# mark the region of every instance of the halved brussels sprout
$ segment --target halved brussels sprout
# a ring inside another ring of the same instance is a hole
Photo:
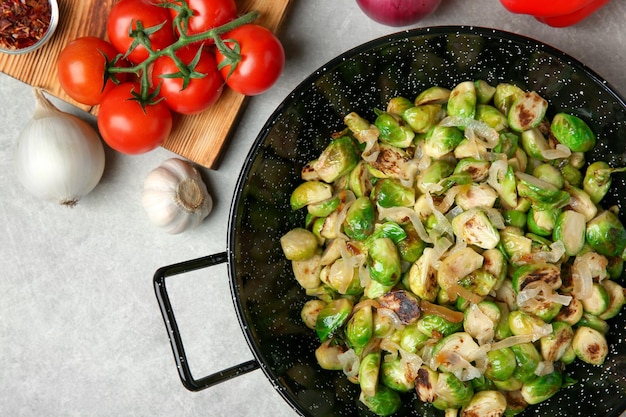
[[[496,90],[496,88],[485,81],[480,79],[474,81],[478,103],[482,104],[486,104],[492,101],[494,95]]]
[[[622,308],[626,303],[626,292],[624,288],[619,284],[614,281],[606,279],[608,280],[602,280],[601,284],[606,290],[609,297],[609,303],[608,307],[605,312],[598,316],[605,321],[614,317],[620,312]]]
[[[501,349],[491,350],[487,353],[487,367],[485,370],[485,376],[491,380],[496,381],[505,381],[512,377],[517,365],[516,361],[516,357],[513,351],[510,348],[506,347]]]
[[[412,159],[404,149],[386,144],[380,144],[378,155],[376,160],[368,160],[368,168],[372,176],[376,178],[402,178],[405,174],[407,163]]]
[[[492,249],[496,247],[500,241],[500,235],[498,230],[492,223],[485,211],[479,207],[475,207],[461,213],[452,219],[452,225],[455,235],[469,245],[474,245],[484,249]]]
[[[379,112],[374,124],[379,130],[380,134],[379,138],[381,142],[401,148],[406,148],[412,144],[416,133],[399,117],[389,113],[383,112]]]
[[[551,373],[538,377],[533,380],[523,384],[521,390],[521,394],[527,404],[537,404],[546,400],[556,394],[563,384],[563,376],[557,369]]]
[[[561,321],[566,323],[572,326],[579,322],[582,317],[584,312],[582,302],[574,296],[572,296],[572,300],[570,302],[567,306],[562,306],[559,312],[555,318],[556,321]]]
[[[520,172],[516,172],[515,174],[518,180],[517,189],[520,197],[528,197],[531,201],[532,205],[541,209],[558,208],[565,206],[570,201],[570,195],[565,191],[560,190],[553,185],[528,174]]]
[[[402,361],[399,357],[394,358],[396,359],[390,360],[383,359],[381,363],[381,382],[388,387],[395,391],[403,393],[412,391],[415,387],[415,379],[416,375],[413,375],[411,368],[407,363]]]
[[[290,199],[290,205],[293,210],[297,210],[306,206],[309,204],[313,204],[328,200],[333,197],[333,187],[329,184],[319,181],[307,181],[299,185],[292,193]]]
[[[372,279],[384,285],[394,285],[400,280],[402,271],[400,257],[397,248],[391,239],[387,238],[379,238],[372,241],[369,247],[367,258],[367,263],[369,272]]]
[[[468,404],[462,407],[460,417],[470,417],[474,416],[489,417],[499,417],[503,416],[507,407],[507,400],[503,394],[496,390],[487,390],[476,392]]]
[[[436,394],[432,403],[434,407],[440,410],[455,409],[459,408],[469,403],[474,394],[473,386],[470,383],[462,381],[452,373],[448,372],[443,372],[438,375],[436,389]]]
[[[344,295],[360,295],[364,290],[361,283],[357,268],[350,264],[351,263],[343,258],[339,258],[329,265],[323,267],[320,272],[320,280],[338,293]]]
[[[481,207],[489,208],[494,207],[498,197],[497,193],[493,188],[486,184],[481,184],[471,183],[473,184],[461,185],[455,198],[456,205],[466,211],[474,208]]]
[[[550,263],[533,263],[523,265],[514,270],[511,277],[511,280],[514,290],[518,293],[524,289],[529,284],[536,281],[541,281],[545,283],[554,290],[558,289],[562,283],[560,270],[558,266]]]
[[[348,136],[342,136],[333,140],[325,149],[313,165],[313,167],[323,181],[330,183],[350,172],[357,164],[360,158],[359,152],[352,138]]]
[[[414,353],[418,353],[419,350],[424,347],[427,342],[429,341],[430,337],[422,332],[418,327],[418,321],[405,326],[399,332],[400,335],[399,344],[402,349],[407,352]]]
[[[402,185],[398,180],[390,178],[385,178],[377,181],[371,194],[371,198],[380,206],[385,208],[394,207],[412,207],[415,203],[415,191],[413,188]]]
[[[416,323],[418,330],[429,338],[434,338],[440,336],[448,336],[462,329],[462,322],[453,322],[437,314],[424,314]]]
[[[432,86],[423,91],[415,98],[414,103],[417,106],[427,104],[444,104],[448,101],[451,91],[445,88],[437,86]]]
[[[367,406],[370,411],[380,416],[389,416],[397,412],[401,406],[402,401],[398,392],[381,384],[378,387],[372,395],[368,395],[363,392],[360,395],[360,401]]]
[[[603,364],[608,354],[608,345],[605,336],[600,332],[592,328],[584,326],[581,326],[576,329],[572,342],[572,346],[577,357],[584,362],[594,365],[599,365]]]
[[[477,101],[476,88],[473,82],[469,81],[465,81],[458,84],[451,90],[447,105],[447,109],[448,115],[474,119],[475,115]]]
[[[530,232],[542,236],[551,236],[557,222],[561,209],[536,209],[532,206],[527,215],[527,227]],[[584,225],[583,227],[583,236],[584,234]]]
[[[462,131],[453,126],[445,126],[437,125],[428,131],[424,139],[424,145],[423,149],[424,155],[428,156],[434,159],[438,159],[453,151],[464,138]]]
[[[475,304],[470,304],[464,313],[463,328],[468,333],[481,344],[491,342],[495,336],[495,328],[501,317],[501,312],[496,303],[492,301],[485,300]]]
[[[431,265],[430,259],[432,248],[426,248],[422,256],[416,261],[414,263],[409,270],[408,282],[410,290],[415,294],[422,299],[433,302],[435,301],[439,290],[439,285],[437,281],[435,269]]]
[[[322,369],[331,370],[342,370],[343,366],[338,356],[342,354],[347,350],[343,345],[335,343],[333,339],[329,339],[321,344],[315,351],[316,360]]]
[[[566,184],[565,189],[570,195],[570,200],[568,204],[569,208],[570,208],[584,215],[585,219],[585,223],[591,220],[597,215],[598,209],[591,199],[591,197],[583,190],[573,186],[567,185]]]
[[[573,210],[563,210],[557,217],[552,237],[554,241],[562,241],[565,248],[565,253],[569,256],[575,256],[582,250],[585,244],[586,224],[584,215]]]
[[[319,312],[326,306],[326,302],[318,299],[311,299],[306,302],[301,310],[301,314],[300,315],[303,322],[310,329],[314,330]]]
[[[379,377],[381,358],[381,351],[368,353],[361,361],[359,369],[358,380],[361,390],[367,397],[374,396],[377,390]]]
[[[493,106],[485,104],[478,104],[476,108],[476,112],[475,117],[478,120],[483,122],[489,126],[497,131],[501,131],[508,128],[508,124],[506,116]]]
[[[582,317],[580,319],[576,324],[579,327],[587,327],[592,329],[604,335],[608,332],[610,327],[608,323],[604,320],[597,316],[583,311]]]
[[[586,152],[590,150],[595,146],[596,140],[595,135],[589,126],[583,120],[576,116],[564,113],[558,113],[553,118],[550,126],[551,132],[557,141],[566,146],[574,152]]]
[[[595,283],[592,285],[592,289],[589,295],[581,300],[583,307],[584,311],[591,314],[596,316],[600,316],[608,310],[610,302],[610,297],[608,292],[604,286],[599,283]]]
[[[436,399],[436,389],[438,382],[439,373],[430,369],[427,365],[423,365],[419,368],[415,382],[415,387],[418,397],[422,402],[431,403]]]
[[[615,256],[622,255],[626,246],[626,230],[620,220],[613,212],[606,210],[597,215],[597,216],[587,223],[586,230],[586,241],[593,250],[605,256]]]
[[[412,223],[409,223],[401,227],[405,232],[407,238],[397,241],[393,239],[397,246],[402,260],[406,262],[413,263],[421,257],[427,245],[420,237]]]
[[[496,86],[496,89],[493,97],[494,105],[501,113],[507,115],[514,101],[519,97],[524,96],[524,91],[520,88],[512,84],[508,83],[501,83]]]
[[[468,157],[460,160],[455,167],[453,174],[466,173],[470,174],[472,182],[480,183],[486,180],[489,176],[489,172],[490,162],[485,160],[481,160],[476,158]]]
[[[355,351],[357,355],[360,355],[364,347],[368,344],[372,337],[374,330],[372,306],[365,306],[356,311],[348,321],[345,330],[345,335],[349,346]]]
[[[517,366],[512,377],[524,384],[531,382],[537,378],[535,371],[538,365],[542,360],[542,356],[541,355],[532,343],[521,343],[510,347],[514,353],[516,358]]]
[[[511,331],[514,335],[536,335],[540,329],[547,325],[543,320],[536,316],[525,312],[521,310],[514,310],[509,313],[509,324]]]
[[[303,228],[294,228],[281,237],[280,240],[281,247],[286,258],[292,261],[302,261],[310,258],[316,254],[318,247],[318,238],[310,231]]]
[[[441,288],[446,292],[454,293],[454,285],[458,286],[459,281],[482,266],[484,258],[470,247],[466,247],[452,253],[443,259],[437,271],[437,281]]]
[[[373,187],[371,180],[371,174],[369,170],[365,161],[359,161],[359,162],[354,169],[350,171],[348,178],[348,186],[350,190],[352,190],[356,197],[369,196],[370,193]]]
[[[302,260],[292,260],[292,268],[294,276],[302,288],[307,289],[318,288],[321,283],[320,278],[321,268],[322,270],[321,258],[322,258],[320,253],[316,253],[310,258]]]
[[[546,163],[542,163],[534,168],[532,174],[533,176],[551,184],[557,188],[562,189],[564,185],[564,181],[563,176],[559,170],[553,165]]]
[[[556,321],[551,324],[553,329],[551,334],[540,339],[540,347],[542,356],[545,361],[555,362],[561,359],[571,345],[574,336],[574,332],[570,324],[562,321]]]
[[[507,114],[508,123],[511,129],[515,131],[520,132],[535,128],[541,123],[545,116],[548,105],[547,101],[534,91],[525,92],[525,93],[514,100]]]
[[[541,161],[544,159],[543,154],[546,151],[551,148],[550,147],[547,140],[539,128],[534,128],[525,131],[521,133],[521,144],[522,148],[526,153],[530,157]]]
[[[463,365],[454,360],[453,356],[458,355],[469,363],[479,348],[479,346],[469,333],[461,331],[453,333],[439,340],[433,349],[432,356],[436,364],[439,371],[446,372],[454,372],[459,370]]]
[[[392,311],[398,318],[402,324],[410,324],[416,321],[420,317],[421,311],[419,301],[413,294],[408,291],[397,289],[389,292],[378,298],[378,300],[381,309],[387,309]]]
[[[426,169],[422,170],[418,176],[416,185],[420,192],[427,194],[433,186],[438,184],[441,180],[452,174],[454,170],[454,165],[445,160],[435,160]]]
[[[315,330],[320,340],[324,342],[333,336],[336,331],[342,327],[347,321],[352,311],[353,303],[352,301],[346,298],[341,298],[330,301],[319,313],[316,322]]]
[[[386,112],[394,115],[401,116],[408,109],[414,106],[413,102],[405,97],[399,96],[393,97],[388,101]]]
[[[440,104],[426,104],[424,105],[415,106],[405,110],[402,114],[402,118],[411,128],[414,132],[420,134],[428,132],[439,123],[445,114],[445,112]]]
[[[357,240],[363,240],[373,233],[376,220],[376,214],[374,205],[368,197],[363,196],[358,198],[351,204],[346,213],[344,224],[344,232],[350,239]]]

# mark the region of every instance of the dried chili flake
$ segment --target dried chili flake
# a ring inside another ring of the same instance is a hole
[[[0,47],[4,49],[11,50],[23,49],[34,44],[44,36],[51,22],[51,8],[48,0],[2,0],[0,3]]]

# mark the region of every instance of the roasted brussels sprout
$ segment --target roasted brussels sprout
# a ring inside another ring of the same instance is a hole
[[[346,298],[339,298],[332,301],[323,308],[318,314],[315,327],[316,332],[320,340],[324,342],[333,336],[335,332],[343,326],[347,321],[351,313],[353,305],[352,301]]]
[[[524,383],[521,389],[521,394],[524,400],[528,404],[537,404],[553,396],[561,387],[563,383],[563,377],[561,373],[555,370],[551,373],[537,377],[531,381]]]
[[[375,120],[374,125],[378,128],[380,135],[380,140],[384,143],[401,148],[406,148],[412,144],[416,133],[399,117],[390,113],[384,112],[380,112]]]
[[[507,407],[507,401],[504,395],[498,391],[492,390],[482,391],[476,392],[468,404],[462,407],[460,417],[472,417],[476,416],[487,417],[502,417]]]
[[[416,375],[413,375],[411,368],[407,363],[402,361],[399,357],[394,358],[396,359],[390,360],[383,359],[381,363],[381,382],[388,387],[398,392],[409,392],[415,388],[415,379]]]
[[[369,247],[367,259],[368,269],[372,279],[384,285],[394,285],[400,280],[402,271],[400,257],[397,248],[391,239],[387,238],[379,238],[372,241]]]
[[[363,196],[358,198],[351,204],[346,213],[344,228],[344,233],[350,238],[356,240],[363,240],[373,233],[376,219],[376,215],[374,206],[371,200],[367,197]]]
[[[568,323],[560,321],[556,321],[552,323],[552,331],[550,335],[542,337],[540,340],[540,347],[542,356],[545,361],[555,362],[561,359],[565,354],[567,350],[571,345],[574,334],[572,327]]]
[[[494,226],[486,213],[482,208],[475,207],[461,213],[452,220],[452,227],[457,238],[465,242],[469,245],[474,245],[484,249],[492,249],[496,247],[500,240],[500,235],[497,228]]]
[[[379,377],[381,358],[381,352],[370,352],[361,360],[358,375],[358,381],[363,394],[368,397],[374,396],[377,390]]]
[[[473,82],[469,81],[458,83],[451,91],[447,104],[447,109],[448,115],[469,118],[475,118],[477,99],[476,88]]]
[[[292,209],[297,210],[311,204],[317,203],[328,200],[333,196],[333,189],[331,185],[320,181],[308,181],[299,185],[291,194],[290,203]]]
[[[353,140],[348,136],[341,136],[330,143],[315,162],[313,163],[313,167],[323,181],[327,183],[331,183],[337,179],[348,173],[355,167],[359,160],[359,156],[357,148]]]
[[[535,92],[531,91],[532,92],[527,92],[515,98],[507,114],[508,123],[511,129],[515,131],[520,132],[535,128],[540,124],[544,117],[548,106],[548,102]]]
[[[590,150],[595,146],[596,140],[594,133],[584,121],[578,117],[570,114],[562,113],[558,113],[553,118],[550,126],[551,132],[558,142],[566,146],[574,152],[586,152]]]
[[[402,401],[398,392],[381,384],[378,387],[372,395],[368,395],[363,391],[360,396],[360,401],[367,406],[370,411],[380,416],[389,416],[395,413],[400,407]]]
[[[317,252],[318,244],[317,238],[313,233],[306,229],[302,228],[294,228],[280,238],[281,247],[286,258],[292,261],[302,261],[311,258]]]
[[[601,365],[608,354],[608,346],[605,336],[600,332],[592,328],[584,326],[576,328],[572,342],[573,349],[577,357],[584,362],[594,365]]]
[[[347,323],[345,331],[345,336],[350,347],[359,355],[371,339],[374,332],[373,314],[371,306],[365,306],[354,313]]]
[[[606,256],[615,256],[622,255],[626,246],[626,230],[621,222],[613,212],[605,210],[587,223],[586,230],[586,242],[597,252]]]

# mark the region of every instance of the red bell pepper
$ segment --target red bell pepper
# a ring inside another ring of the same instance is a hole
[[[562,27],[574,25],[587,17],[609,2],[611,0],[500,0],[503,6],[512,13],[531,15],[541,22],[554,27]]]

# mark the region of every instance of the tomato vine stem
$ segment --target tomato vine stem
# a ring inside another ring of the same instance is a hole
[[[140,21],[136,22],[136,29],[130,32],[135,39],[128,51],[124,54],[119,54],[106,69],[107,74],[130,73],[140,77],[141,90],[137,96],[142,105],[154,103],[155,95],[150,93],[149,66],[160,57],[168,56],[175,62],[183,78],[194,72],[175,55],[178,50],[194,43],[208,40],[212,40],[220,51],[232,57],[233,66],[241,59],[237,48],[232,50],[226,46],[221,38],[222,35],[238,27],[251,23],[259,17],[259,11],[251,11],[222,25],[200,33],[188,35],[184,29],[180,19],[176,20],[176,26],[180,35],[176,41],[165,48],[158,50],[152,50],[148,34],[159,29],[162,25],[144,28]],[[148,53],[148,57],[140,63],[127,67],[119,67],[114,64],[129,54],[137,45],[142,45]]]

